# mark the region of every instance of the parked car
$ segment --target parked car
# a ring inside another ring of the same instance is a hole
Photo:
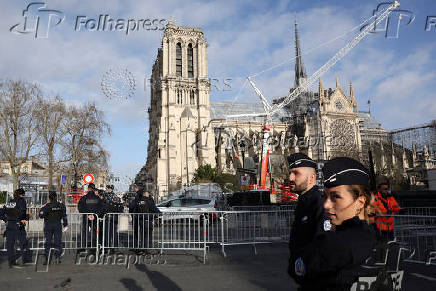
[[[159,203],[156,205],[161,212],[169,214],[171,213],[175,215],[165,215],[164,219],[184,219],[188,218],[192,219],[196,219],[203,214],[204,214],[211,218],[216,219],[216,213],[211,215],[208,213],[216,211],[218,206],[215,198],[191,198],[186,197],[184,198],[178,198]],[[180,211],[180,214],[176,213]]]

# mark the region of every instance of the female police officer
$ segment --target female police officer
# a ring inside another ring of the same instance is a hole
[[[325,231],[331,224],[331,229],[317,236],[307,247],[300,251],[299,255],[294,260],[294,272],[292,276],[301,286],[301,290],[350,290],[351,285],[357,280],[359,268],[371,254],[376,241],[375,235],[365,220],[369,209],[370,201],[370,194],[367,187],[369,180],[368,172],[362,164],[350,158],[335,158],[325,164],[323,171],[325,180],[324,185],[325,200],[324,208],[329,219],[325,223]]]

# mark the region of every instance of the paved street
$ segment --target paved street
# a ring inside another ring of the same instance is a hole
[[[258,255],[255,255],[251,246],[235,246],[226,248],[227,258],[222,257],[218,248],[212,248],[209,254],[209,259],[206,265],[201,263],[201,256],[198,251],[189,256],[183,252],[168,254],[161,258],[158,265],[156,257],[153,261],[145,260],[146,264],[142,263],[128,268],[122,260],[117,262],[121,265],[89,265],[83,256],[80,265],[75,265],[75,255],[67,253],[60,265],[50,266],[49,273],[37,273],[34,266],[28,266],[21,270],[9,269],[6,262],[5,253],[1,255],[0,271],[2,275],[0,279],[1,290],[49,290],[53,289],[74,290],[296,290],[296,286],[286,273],[288,252],[286,244],[266,244],[258,246]],[[408,264],[406,269],[407,273],[403,282],[404,286],[403,290],[416,290],[425,291],[436,290],[436,267],[412,264]],[[64,288],[57,286],[68,278],[72,279],[68,286]],[[37,267],[41,271],[45,269],[41,265]]]

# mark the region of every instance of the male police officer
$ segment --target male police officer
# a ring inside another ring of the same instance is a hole
[[[28,248],[28,242],[26,236],[25,226],[27,221],[26,206],[26,202],[24,198],[25,192],[22,188],[14,190],[14,199],[5,205],[0,213],[0,219],[5,221],[7,223],[5,235],[6,233],[7,256],[8,254],[9,267],[20,268],[16,261],[21,255],[23,264],[27,262],[30,252]],[[20,255],[16,255],[14,246],[17,239],[18,239],[20,245],[21,253]]]
[[[153,199],[149,191],[144,191],[143,195],[132,201],[129,207],[131,213],[135,213],[134,216],[136,216],[136,222],[134,218],[134,223],[137,223],[139,227],[136,227],[138,233],[134,233],[134,242],[137,241],[136,247],[141,248],[148,248],[152,247],[153,226],[154,216],[149,213],[161,213],[159,209],[157,208]]]
[[[94,214],[101,215],[102,213],[102,201],[99,196],[96,195],[96,186],[91,182],[88,186],[89,190],[86,195],[81,198],[78,203],[78,209],[80,213],[86,213],[89,215],[83,215],[82,219],[82,236],[81,243],[82,247],[96,247],[97,221],[98,217]]]
[[[118,213],[123,213],[123,205],[120,198],[113,192],[115,186],[107,184],[103,202],[104,203],[105,223],[105,227],[104,225],[105,230],[104,234],[105,240],[105,245],[112,247],[117,248],[119,239],[118,234]]]
[[[43,206],[40,211],[39,217],[44,219],[45,252],[45,259],[44,266],[48,263],[50,259],[50,251],[52,248],[55,250],[54,254],[56,259],[60,264],[60,256],[62,252],[62,228],[61,219],[63,222],[63,226],[67,227],[68,224],[66,212],[66,208],[64,204],[57,201],[57,195],[55,191],[49,191],[49,199],[50,201]]]
[[[296,209],[295,210],[293,226],[292,226],[289,245],[291,257],[289,270],[293,272],[293,257],[303,248],[314,239],[316,235],[323,232],[324,218],[324,210],[323,206],[324,200],[321,192],[316,185],[316,172],[317,164],[305,154],[299,153],[294,153],[288,157],[289,168],[290,172],[289,178],[292,191],[296,192],[299,196]]]

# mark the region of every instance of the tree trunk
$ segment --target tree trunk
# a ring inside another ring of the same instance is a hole
[[[48,150],[48,190],[54,190],[53,183],[53,169],[54,165],[53,158],[53,145],[49,145]]]

